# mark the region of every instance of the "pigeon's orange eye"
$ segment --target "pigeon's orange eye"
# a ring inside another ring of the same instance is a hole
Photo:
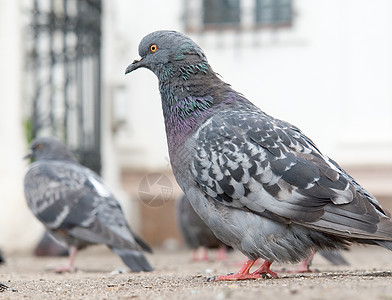
[[[36,149],[40,150],[44,147],[43,146],[42,144],[38,144],[36,147]]]
[[[158,49],[157,45],[153,44],[150,46],[150,51],[152,52],[156,52]]]

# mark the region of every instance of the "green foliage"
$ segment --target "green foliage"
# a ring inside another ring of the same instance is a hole
[[[24,129],[27,142],[29,145],[32,142],[33,138],[33,123],[31,118],[24,120]]]

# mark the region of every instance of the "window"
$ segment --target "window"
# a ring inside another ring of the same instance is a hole
[[[238,26],[240,23],[240,0],[203,0],[203,24],[206,26],[212,25],[217,26],[221,26],[234,25]]]
[[[184,18],[186,30],[189,32],[197,31],[218,30],[232,29],[239,30],[249,30],[268,27],[272,28],[292,26],[293,16],[292,0],[185,0],[185,9]]]
[[[292,13],[291,0],[256,0],[255,15],[255,21],[257,25],[273,26],[290,25],[292,21]]]
[[[44,0],[32,1],[31,13],[26,29],[25,49],[26,53],[26,85],[25,89],[27,102],[26,109],[26,116],[30,131],[28,135],[32,138],[45,135],[54,135],[64,140],[69,147],[76,153],[80,162],[99,173],[101,170],[101,54],[102,0],[66,0],[62,1]]]

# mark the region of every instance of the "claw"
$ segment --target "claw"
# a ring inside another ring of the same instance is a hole
[[[279,276],[274,272],[270,269],[272,262],[267,261],[263,261],[265,262],[255,271],[250,275],[255,274],[255,275],[257,274],[263,276],[263,278],[266,278],[267,275],[269,275],[273,278],[279,278]]]
[[[265,261],[261,267],[252,273],[249,272],[251,268],[257,260],[247,260],[238,272],[234,274],[223,275],[221,276],[216,276],[208,278],[208,281],[231,281],[255,279],[265,278],[267,274],[273,278],[278,278],[278,275],[274,272],[270,270],[270,267],[272,263],[273,262]]]

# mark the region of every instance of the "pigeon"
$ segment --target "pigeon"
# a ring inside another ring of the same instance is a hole
[[[209,260],[208,256],[207,249],[218,249],[218,254],[217,258],[220,260],[226,260],[226,254],[227,246],[220,241],[194,210],[184,193],[177,201],[176,210],[177,221],[180,232],[188,248],[193,249],[193,260]],[[201,259],[197,255],[197,251],[200,247],[203,250]]]
[[[24,185],[25,197],[29,207],[33,213],[43,224],[55,239],[69,248],[69,262],[67,266],[56,268],[56,272],[74,271],[74,259],[77,251],[91,244],[105,244],[120,257],[125,264],[134,272],[145,271],[152,271],[153,269],[142,252],[142,250],[151,253],[151,248],[139,237],[133,233],[127,224],[120,205],[108,188],[102,183],[102,179],[91,170],[79,164],[72,152],[68,150],[64,143],[55,137],[42,137],[34,140],[31,144],[31,152],[25,157],[34,159],[27,172],[24,179]]]
[[[248,259],[237,273],[212,277],[216,281],[254,279],[279,276],[269,268],[274,261],[295,263],[307,258],[315,251],[344,248],[353,243],[377,245],[392,250],[392,223],[387,213],[373,196],[363,188],[333,160],[320,151],[312,140],[294,125],[268,115],[225,82],[212,70],[202,49],[191,39],[179,32],[163,30],[151,33],[144,37],[139,44],[139,56],[125,70],[126,74],[143,67],[152,71],[158,77],[170,161],[175,178],[196,212],[222,242],[242,252]],[[263,264],[254,271],[249,272],[258,258],[264,259]]]

